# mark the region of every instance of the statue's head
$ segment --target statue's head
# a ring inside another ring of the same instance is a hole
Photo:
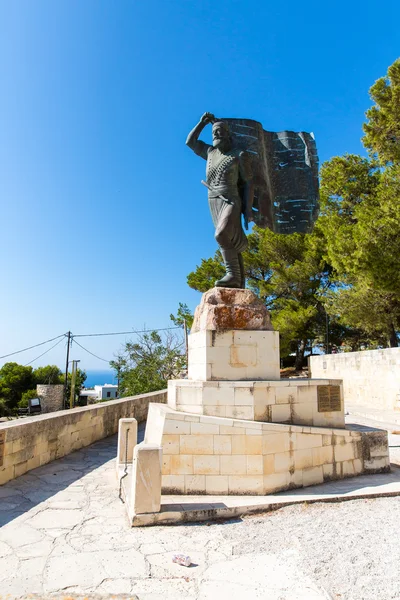
[[[231,138],[229,127],[227,123],[220,121],[216,121],[212,127],[212,131],[213,147],[218,148],[223,151],[226,151],[230,149],[232,143]]]

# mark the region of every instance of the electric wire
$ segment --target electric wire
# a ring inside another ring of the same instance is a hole
[[[76,344],[85,351],[93,356],[98,359],[105,362],[109,363],[110,361],[100,357],[97,355],[93,353],[86,348],[82,346],[79,342],[75,341],[75,345]]]
[[[21,350],[17,351],[1,356],[0,355],[0,359],[6,358],[13,355],[21,353],[26,351],[43,345],[47,343],[49,343],[59,338],[65,337],[66,335],[67,334],[62,334],[60,335],[40,343]]]
[[[122,335],[144,333],[150,333],[153,331],[165,331],[169,330],[182,329],[179,325],[174,327],[161,328],[157,329],[151,328],[143,330],[135,330],[120,332],[103,333],[81,334],[74,334],[73,336],[74,338],[79,337],[86,337],[103,336]]]
[[[47,350],[37,357],[24,365],[24,366],[28,366],[43,356],[49,352],[63,341],[61,338],[59,341]]]
[[[71,334],[71,342],[77,337],[95,337],[102,336],[125,335],[131,335],[145,333],[149,333],[153,331],[167,331],[181,329],[180,325],[173,327],[160,328],[156,329],[152,328],[141,330],[134,330],[119,332],[102,333],[80,334]],[[1,356],[0,355],[0,360],[35,348],[46,344],[58,339],[68,337],[65,333],[45,341],[20,350]],[[108,363],[109,361],[94,354],[82,346],[76,341],[75,341],[81,348],[98,359]],[[53,348],[58,345],[59,341],[54,346],[42,354],[25,365],[26,366],[30,364],[48,352]]]

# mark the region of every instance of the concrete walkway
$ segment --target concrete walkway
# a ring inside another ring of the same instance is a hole
[[[301,503],[265,515],[214,523],[190,524],[172,527],[130,528],[124,506],[119,499],[115,472],[116,438],[112,437],[33,471],[0,487],[0,598],[79,598],[138,598],[142,600],[230,600],[237,595],[240,599],[293,600],[298,599],[383,600],[400,597],[398,524],[400,519],[400,497],[354,500],[340,504]],[[376,494],[380,486],[394,486],[400,491],[400,470],[395,467],[392,474],[356,478],[295,492],[309,497],[318,493],[340,493],[327,486],[352,486],[353,491],[372,486]],[[188,569],[172,563],[173,552],[189,553],[194,564]],[[394,435],[392,445],[399,445],[400,436]],[[167,500],[183,503],[183,497]]]
[[[393,431],[395,430],[400,431],[400,410],[393,410],[370,407],[365,405],[359,405],[348,403],[345,406],[348,417],[353,420],[356,419],[357,422],[364,421],[373,422],[375,427],[381,427]]]

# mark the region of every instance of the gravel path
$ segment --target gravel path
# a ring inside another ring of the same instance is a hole
[[[118,499],[113,457],[116,451],[116,439],[110,438],[23,476],[0,488],[0,522],[4,523],[0,533],[0,598],[22,598],[34,593],[40,599],[74,597],[80,594],[96,594],[95,598],[136,597],[140,600],[232,600],[237,597],[241,600],[320,600],[324,599],[357,600],[383,600],[400,597],[400,540],[398,535],[400,519],[400,497],[349,501],[342,503],[292,506],[268,514],[222,523],[207,523],[168,527],[130,528],[125,515],[125,508]],[[190,554],[194,565],[187,569],[171,562],[172,554],[177,551]]]

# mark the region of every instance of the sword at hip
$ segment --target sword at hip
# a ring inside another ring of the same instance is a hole
[[[206,182],[202,180],[201,179],[201,183],[210,190],[210,191],[215,193],[216,190]],[[228,204],[230,205],[234,205],[234,203],[226,198],[224,196],[219,194],[218,197]]]

